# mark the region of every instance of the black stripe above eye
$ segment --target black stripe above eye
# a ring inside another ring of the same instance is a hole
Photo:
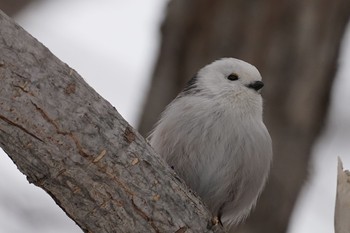
[[[185,86],[183,90],[179,95],[178,97],[187,96],[196,94],[201,91],[197,88],[198,82],[198,76],[196,75],[190,79]]]
[[[196,74],[195,76],[190,79],[185,86],[185,87],[183,91],[183,92],[187,92],[192,90],[192,89],[196,88],[198,78]]]

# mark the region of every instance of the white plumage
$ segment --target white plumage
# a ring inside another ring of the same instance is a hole
[[[272,158],[272,149],[270,136],[263,122],[262,115],[263,110],[260,90],[263,85],[260,74],[255,67],[243,61],[232,58],[223,58],[212,63],[201,69],[194,78],[189,81],[186,87],[167,107],[153,131],[150,138],[151,145],[184,180],[188,186],[198,194],[206,204],[214,216],[218,217],[227,228],[237,224],[248,216],[249,212],[254,206],[263,188],[268,175]]]

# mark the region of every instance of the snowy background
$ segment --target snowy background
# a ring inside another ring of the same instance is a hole
[[[114,0],[92,1],[94,0],[56,1],[50,0],[32,4],[16,16],[15,20],[24,28],[51,50],[55,55],[75,69],[92,87],[112,104],[131,125],[136,126],[137,121],[148,86],[160,39],[159,34],[159,28],[167,1],[163,0],[149,0],[145,3],[135,0],[122,1]],[[306,183],[294,214],[288,233],[308,233],[312,232],[325,233],[333,232],[333,219],[335,196],[337,156],[343,157],[344,167],[350,168],[350,108],[348,103],[350,99],[350,27],[343,42],[338,74],[334,85],[330,111],[325,131],[313,148],[313,163],[310,169],[310,178]],[[28,183],[24,175],[19,172],[16,167],[4,152],[0,150],[0,233],[81,233],[81,231],[64,213],[44,191]]]

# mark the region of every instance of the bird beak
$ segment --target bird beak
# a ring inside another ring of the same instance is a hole
[[[249,84],[247,87],[253,89],[258,92],[264,85],[265,84],[261,81],[256,81],[254,82]]]

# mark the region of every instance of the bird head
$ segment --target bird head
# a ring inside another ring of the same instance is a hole
[[[262,111],[262,99],[260,92],[264,85],[259,71],[252,65],[239,59],[231,58],[223,58],[212,63],[199,70],[197,74],[188,83],[184,90],[180,93],[178,97],[189,96],[187,97],[203,98],[217,104],[232,105],[241,109],[242,114],[249,113],[253,113],[253,115],[261,115]]]
[[[259,95],[262,87],[264,86],[261,76],[258,70],[252,65],[248,63],[238,59],[232,58],[222,58],[206,66],[199,71],[197,75],[198,86],[199,88],[203,87],[215,95],[234,95],[236,96],[240,94]]]

